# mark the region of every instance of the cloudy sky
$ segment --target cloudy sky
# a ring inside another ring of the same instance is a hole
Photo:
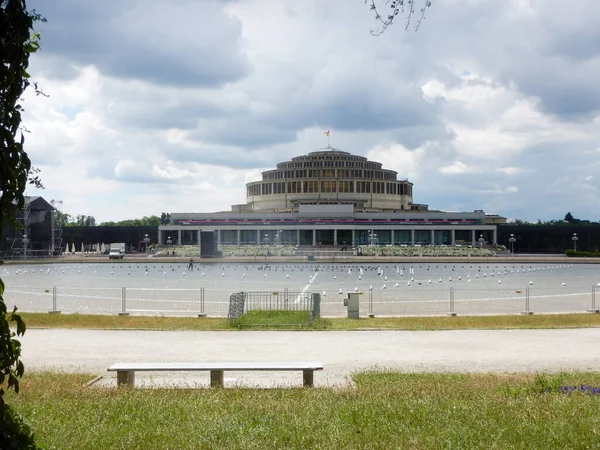
[[[378,161],[414,183],[414,203],[428,203],[433,210],[468,211],[479,209],[509,217],[530,220],[562,218],[568,210],[578,218],[600,220],[600,31],[597,25],[600,3],[596,0],[435,0],[418,32],[406,31],[401,21],[377,38],[369,33],[377,25],[364,0],[226,0],[131,1],[29,0],[27,4],[49,20],[37,27],[42,33],[42,50],[32,58],[30,72],[50,98],[28,94],[24,100],[27,150],[47,189],[26,193],[63,201],[64,213],[94,215],[98,222],[134,218],[166,212],[209,212],[229,210],[231,204],[245,203],[245,183],[260,179],[260,173],[279,162],[327,146],[326,130],[331,130],[331,146]]]

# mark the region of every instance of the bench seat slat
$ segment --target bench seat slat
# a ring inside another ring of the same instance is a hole
[[[247,362],[240,363],[234,362],[213,363],[209,362],[201,363],[192,363],[178,362],[168,363],[157,362],[153,363],[120,363],[114,364],[108,368],[108,371],[205,371],[212,370],[235,371],[277,371],[300,370],[323,370],[323,365],[319,362]]]

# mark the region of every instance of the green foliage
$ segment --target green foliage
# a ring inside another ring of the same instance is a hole
[[[568,249],[564,252],[567,257],[585,257],[600,258],[600,252],[580,251],[576,251],[572,249]]]
[[[145,216],[140,219],[130,219],[114,222],[116,221],[112,221],[104,222],[100,223],[100,226],[157,226],[161,225],[161,219],[157,216],[154,215],[150,216]]]
[[[29,56],[38,50],[40,35],[33,32],[33,23],[38,20],[46,21],[38,15],[27,11],[25,0],[0,0],[0,195],[0,218],[8,220],[9,225],[17,227],[16,212],[23,208],[25,200],[24,193],[27,183],[42,187],[36,170],[32,168],[30,159],[24,149],[24,135],[21,126],[21,115],[24,109],[19,102],[24,92],[32,83],[28,74]],[[36,448],[31,430],[4,400],[4,387],[9,390],[19,391],[19,379],[23,376],[24,366],[21,360],[21,344],[15,337],[25,334],[25,323],[17,313],[16,306],[10,315],[3,298],[4,284],[0,278],[0,448],[5,449]],[[10,322],[16,322],[16,333],[10,329]],[[34,82],[34,91],[41,94]]]
[[[0,3],[0,53],[2,60],[0,68],[0,217],[9,219],[11,225],[16,226],[15,212],[24,207],[24,191],[28,181],[35,185],[41,185],[38,176],[29,177],[33,173],[30,159],[24,149],[24,136],[21,127],[21,115],[24,108],[19,104],[19,100],[26,89],[31,83],[27,70],[29,63],[29,56],[39,49],[39,33],[32,33],[33,21],[40,17],[26,12],[25,0],[5,0]]]
[[[161,215],[160,220],[160,224],[162,225],[166,225],[170,223],[171,217],[169,213],[166,213],[162,212]]]
[[[4,391],[2,387],[6,380],[8,389],[14,389],[17,393],[19,390],[19,378],[24,374],[24,366],[20,359],[21,351],[21,344],[14,336],[21,336],[25,333],[26,327],[24,322],[20,316],[16,314],[17,308],[15,307],[12,313],[8,314],[6,304],[4,303],[3,296],[5,286],[0,278],[0,409],[3,405],[3,399]],[[16,322],[17,328],[16,333],[10,329],[10,321]]]
[[[5,449],[35,449],[39,448],[36,444],[32,430],[24,421],[22,416],[14,411],[9,405],[5,405],[0,410],[0,448]]]

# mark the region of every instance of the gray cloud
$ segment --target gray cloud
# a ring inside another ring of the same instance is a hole
[[[241,27],[239,21],[225,15],[219,2],[193,2],[189,1],[167,4],[156,0],[132,3],[124,3],[114,0],[99,2],[83,2],[75,0],[62,0],[55,2],[43,2],[36,0],[29,5],[47,18],[48,22],[40,26],[43,38],[43,49],[42,58],[53,57],[56,68],[52,70],[52,74],[66,76],[73,73],[68,67],[93,64],[107,75],[129,79],[139,79],[154,83],[187,86],[217,86],[240,79],[249,73],[250,67],[240,49],[240,37]]]

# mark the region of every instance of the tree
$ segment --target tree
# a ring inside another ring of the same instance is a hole
[[[569,222],[573,222],[574,219],[571,213],[569,212],[565,215],[564,220],[564,221]]]
[[[158,226],[161,224],[161,220],[158,216],[152,215],[154,216],[145,216],[141,219],[128,219],[120,221],[115,222],[113,221],[101,222],[99,226]]]
[[[387,14],[380,14],[380,10],[377,5],[377,0],[365,0],[365,4],[369,5],[371,10],[375,15],[375,19],[381,23],[381,28],[378,30],[371,30],[371,35],[378,36],[385,32],[388,27],[390,27],[398,16],[405,17],[405,30],[409,29],[414,20],[417,20],[413,30],[417,31],[425,17],[426,11],[431,5],[431,0],[385,0],[384,8],[387,10]]]
[[[168,213],[163,213],[165,212],[161,213],[160,222],[162,225],[166,225],[170,223],[170,214]]]
[[[19,102],[24,92],[31,84],[27,71],[30,55],[39,49],[39,34],[33,32],[34,21],[42,20],[39,15],[27,11],[25,0],[0,0],[0,193],[0,217],[8,219],[9,225],[17,227],[16,212],[24,207],[24,192],[28,182],[37,185],[42,185],[24,149],[24,133],[21,127],[21,115],[23,108]],[[25,371],[21,358],[21,343],[15,338],[24,334],[26,329],[25,324],[17,313],[16,307],[10,315],[3,299],[4,283],[0,279],[0,448],[37,448],[31,431],[20,416],[4,401],[4,387],[19,392],[19,380]],[[9,322],[16,322],[16,332],[11,330]]]

